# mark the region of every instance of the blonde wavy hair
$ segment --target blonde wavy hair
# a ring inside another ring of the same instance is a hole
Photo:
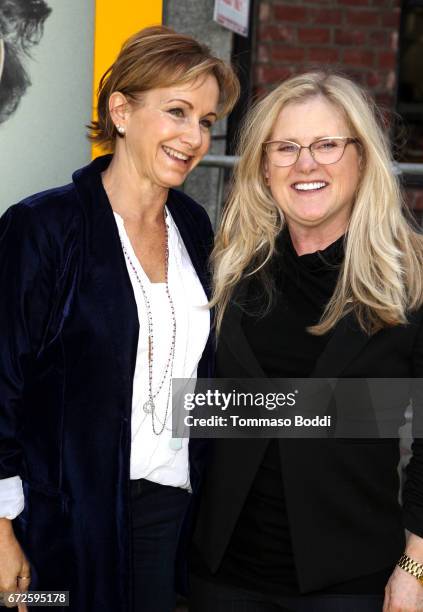
[[[223,216],[212,257],[214,276],[214,290],[211,304],[216,307],[216,327],[219,332],[225,311],[242,277],[263,272],[275,251],[275,239],[285,224],[284,215],[275,202],[264,178],[262,143],[270,139],[273,126],[280,112],[288,103],[299,102],[314,96],[322,96],[343,112],[353,137],[359,139],[362,170],[345,240],[345,255],[334,292],[326,307],[318,324],[308,329],[314,335],[321,335],[329,331],[348,313],[353,312],[363,330],[370,335],[382,328],[407,323],[407,311],[413,311],[423,303],[423,240],[404,205],[398,180],[392,169],[389,143],[384,134],[380,114],[373,102],[363,89],[343,76],[318,72],[311,72],[294,77],[284,82],[252,108],[244,124],[240,137],[238,151],[240,161],[235,171],[232,189]],[[270,303],[273,295],[264,281]]]

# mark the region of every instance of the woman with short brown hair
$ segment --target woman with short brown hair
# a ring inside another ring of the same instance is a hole
[[[187,528],[185,520],[198,490],[202,470],[201,445],[171,438],[171,377],[185,378],[208,375],[211,361],[207,260],[213,236],[205,210],[177,190],[208,150],[213,122],[231,109],[238,96],[239,85],[233,70],[192,38],[158,25],[141,31],[129,39],[100,83],[98,117],[90,126],[91,140],[111,146],[114,154],[101,157],[74,173],[71,184],[32,196],[7,210],[0,223],[0,362],[0,591],[22,590],[69,591],[70,611],[171,612],[175,604],[175,552]]]

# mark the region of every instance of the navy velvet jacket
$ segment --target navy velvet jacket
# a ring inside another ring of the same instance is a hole
[[[32,196],[7,210],[0,221],[0,479],[19,474],[24,482],[25,510],[14,522],[15,531],[32,566],[32,590],[70,590],[71,610],[81,612],[96,610],[122,612],[130,610],[129,466],[132,387],[139,328],[136,305],[112,210],[101,182],[101,173],[111,160],[105,155],[75,173],[71,184]],[[167,205],[175,221],[205,291],[209,293],[207,262],[212,243],[212,230],[206,212],[186,195],[170,189]],[[190,473],[194,502],[201,478],[204,448],[200,441],[190,441]],[[199,365],[198,375],[205,378],[212,372],[212,339],[210,337]]]

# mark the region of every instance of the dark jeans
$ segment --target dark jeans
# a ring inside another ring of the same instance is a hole
[[[189,612],[382,612],[383,602],[383,597],[376,595],[333,595],[290,597],[279,597],[245,590],[237,587],[210,582],[191,573],[190,578],[190,589]]]
[[[132,539],[133,553],[133,612],[173,612],[175,607],[175,559],[178,536],[182,520],[189,501],[190,495],[187,491],[174,487],[161,485],[141,479],[131,482]]]

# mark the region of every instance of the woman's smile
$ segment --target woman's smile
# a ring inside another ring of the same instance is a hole
[[[184,162],[183,163],[183,165],[186,166],[193,156],[188,155],[181,152],[165,145],[162,145],[162,148],[168,157],[174,161]]]
[[[306,195],[308,196],[313,195],[320,192],[325,189],[329,186],[329,182],[325,181],[314,180],[307,182],[305,181],[293,183],[291,186],[297,194],[302,196]]]

